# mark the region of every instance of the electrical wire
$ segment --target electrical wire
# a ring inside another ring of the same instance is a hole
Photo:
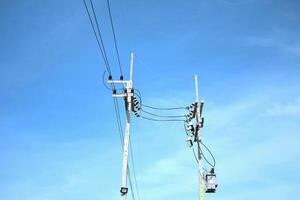
[[[130,145],[129,147],[131,155],[130,157],[131,157],[132,166],[134,177],[135,184],[137,195],[138,200],[140,200],[139,188],[138,185],[136,177],[135,162],[134,164],[133,152],[132,147],[131,140],[129,137],[129,145]]]
[[[104,70],[102,76],[102,83],[104,87],[108,90],[112,91],[113,89],[108,86],[109,85],[105,83],[105,76],[107,72],[108,71]],[[122,90],[123,92],[124,88],[116,88],[115,84],[114,87],[114,88],[116,91],[117,92]],[[111,87],[113,87],[112,85]]]
[[[192,148],[193,153],[197,166],[198,164],[198,160],[197,156],[193,147]],[[207,169],[203,167],[202,168],[207,174]],[[200,176],[203,177],[202,173]]]
[[[144,112],[145,113],[156,117],[167,118],[176,118],[187,117],[184,115],[161,115],[157,114],[147,111],[144,109],[143,110],[143,106],[148,107],[150,107],[146,105],[146,106],[142,103],[142,99],[141,92],[137,89],[135,89],[136,92],[134,94],[139,97],[140,111],[140,112]],[[158,121],[159,121],[159,119],[155,120],[157,119],[152,119],[148,118],[149,120]],[[148,117],[144,117],[142,118],[146,118]],[[168,108],[169,110],[171,109],[169,108]],[[173,110],[172,107],[171,110]],[[165,121],[164,119],[163,121]]]
[[[182,121],[182,122],[185,120],[173,119],[157,119],[146,117],[142,115],[140,115],[141,118],[152,121],[167,121],[171,122],[174,121],[172,122],[177,121]]]
[[[196,161],[198,164],[198,159],[194,149],[194,147],[192,147],[193,154]]]
[[[94,7],[93,1],[91,0],[90,1],[90,2],[93,14],[97,29],[99,37],[103,50],[104,56],[106,57],[104,57],[108,66],[109,66],[109,62],[107,56],[104,43],[102,37],[99,24],[98,21]],[[111,70],[109,74],[112,75],[111,72]]]
[[[161,110],[172,110],[183,109],[187,109],[187,107],[176,107],[164,108],[151,106],[141,103],[142,106],[152,109]],[[137,89],[135,87],[135,91],[137,91],[139,96],[140,96],[141,100],[142,99],[141,92]]]
[[[112,89],[108,87],[106,83],[105,82],[105,78],[106,70],[104,70],[102,76],[102,81],[103,85],[106,89],[111,91]]]
[[[185,115],[161,115],[155,114],[145,110],[142,108],[141,107],[141,111],[150,115],[158,117],[167,118],[176,118],[185,117]]]
[[[205,148],[209,153],[211,156],[213,160],[213,164],[212,164],[209,162],[207,161],[209,160],[205,159],[212,167],[215,167],[216,163],[214,156],[208,147],[201,141],[200,142]]]
[[[151,106],[144,104],[142,104],[142,106],[153,109],[160,110],[173,110],[182,109],[186,109],[186,107],[170,107],[168,108],[164,107],[166,108],[158,107]]]
[[[211,155],[214,161],[214,164],[211,164],[210,160],[209,162],[208,160],[204,154],[202,150],[200,154],[203,156],[203,157],[206,162],[212,167],[214,168],[215,166],[215,160],[213,155],[210,150],[209,153],[211,154]],[[193,154],[196,161],[197,163],[198,161],[198,159],[194,149],[194,147],[192,147]],[[184,124],[184,128],[187,135],[189,136],[189,134],[186,128],[185,122]],[[208,150],[209,150],[202,142],[203,141],[199,142]]]
[[[102,57],[104,62],[106,71],[111,75],[111,70],[110,72],[109,64],[107,62],[106,57],[102,48],[102,46],[99,40],[94,24],[86,2],[87,1],[83,0],[85,7],[86,11],[88,15],[89,20],[93,30],[93,32],[97,42],[99,50],[100,50],[101,54]]]
[[[130,172],[129,165],[128,168],[128,173],[129,181],[129,185],[131,189],[130,192],[131,190],[132,199],[135,200],[135,197],[134,192],[132,188],[133,188]]]
[[[134,92],[134,94],[138,95],[140,99],[142,99],[142,97],[141,92],[137,89],[135,87]],[[136,94],[136,92],[137,92],[137,93]],[[142,102],[143,101],[141,101],[141,102]]]
[[[121,76],[122,78],[123,76],[123,75],[120,59],[119,52],[117,42],[116,36],[114,28],[114,24],[113,22],[112,15],[111,11],[110,4],[109,0],[107,0],[107,4],[109,13],[111,26],[113,34],[115,48],[117,56],[118,64]]]
[[[215,167],[213,163],[212,165],[211,162],[206,158],[205,153],[204,155],[202,151],[201,150],[201,154],[204,159],[210,166],[214,168]]]

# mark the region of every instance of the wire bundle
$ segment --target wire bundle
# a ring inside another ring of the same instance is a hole
[[[135,108],[134,112],[136,116],[147,120],[156,121],[176,121],[184,121],[184,117],[185,119],[186,115],[162,115],[158,113],[154,113],[153,110],[166,111],[181,110],[185,110],[188,108],[184,107],[156,107],[147,105],[142,102],[142,100],[141,93],[138,91],[140,90],[135,89],[137,92],[134,93],[134,99],[133,101]],[[148,111],[151,110],[153,111]]]

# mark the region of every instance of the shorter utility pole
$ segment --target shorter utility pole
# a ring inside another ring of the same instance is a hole
[[[114,85],[117,84],[121,84],[125,86],[124,90],[121,94],[117,94],[116,90],[115,92],[114,90],[113,97],[118,98],[124,98],[125,102],[126,117],[125,132],[123,146],[123,155],[122,172],[122,176],[120,194],[120,200],[126,200],[127,195],[128,191],[127,183],[128,167],[129,146],[130,134],[130,117],[132,109],[132,102],[134,93],[133,88],[133,57],[134,57],[133,53],[131,53],[130,74],[130,79],[128,80],[110,80],[107,82]]]
[[[213,156],[211,153],[203,143],[202,140],[201,130],[204,125],[204,117],[203,119],[202,114],[204,103],[204,101],[199,101],[198,80],[197,74],[194,76],[195,86],[195,102],[186,108],[190,111],[186,116],[185,125],[185,129],[188,136],[186,140],[190,148],[194,148],[193,146],[195,142],[197,145],[197,154],[194,152],[198,165],[198,171],[199,193],[199,199],[204,200],[205,193],[215,193],[217,186],[216,175],[214,169],[215,165],[215,161]],[[205,147],[209,152],[214,160],[214,164],[210,163],[205,159],[212,167],[210,171],[203,170],[203,157],[205,158],[201,147]]]
[[[195,80],[195,98],[196,98],[195,102],[196,110],[195,116],[196,122],[195,132],[195,136],[194,140],[197,142],[198,156],[198,168],[199,182],[200,200],[204,200],[204,181],[203,172],[202,153],[201,144],[200,146],[201,140],[201,133],[200,129],[202,126],[202,119],[200,119],[201,117],[203,105],[203,101],[199,102],[198,83],[198,78],[196,74],[194,78]]]

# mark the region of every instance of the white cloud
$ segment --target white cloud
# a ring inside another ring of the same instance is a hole
[[[251,128],[251,130],[244,130],[245,135],[241,135],[237,130],[249,128],[244,124],[248,119],[253,118],[253,114],[257,114],[257,110],[264,106],[272,94],[245,98],[230,105],[209,105],[206,112],[207,123],[207,127],[205,131],[210,133],[219,131],[231,125],[226,132],[232,132],[230,135],[226,134],[221,134],[210,136],[214,141],[213,150],[217,156],[217,171],[219,183],[218,193],[214,196],[210,196],[211,199],[233,199],[247,199],[264,194],[269,197],[274,197],[273,191],[282,188],[282,195],[276,196],[276,200],[280,197],[289,196],[295,191],[295,185],[288,187],[284,187],[283,183],[279,183],[274,176],[274,172],[270,172],[270,166],[277,173],[282,170],[277,166],[290,166],[299,164],[298,158],[300,153],[297,143],[299,137],[294,129],[286,130],[290,133],[283,135],[280,129],[271,135],[258,131],[261,129]],[[140,171],[139,182],[143,189],[143,199],[153,199],[158,200],[171,198],[172,199],[180,199],[181,196],[187,196],[197,198],[198,192],[197,167],[192,154],[188,148],[184,149],[178,149],[172,154],[156,161],[151,165]],[[295,110],[300,104],[300,100],[296,103],[280,109],[286,111]],[[239,189],[235,195],[226,192],[236,186]],[[263,115],[255,115],[256,123],[266,116]],[[244,185],[258,183],[263,187],[249,187]],[[273,124],[255,124],[259,127],[269,127]],[[257,140],[244,142],[249,138],[253,139],[252,134],[254,134]],[[264,137],[262,135],[269,135]],[[251,131],[256,130],[256,132]]]
[[[158,200],[163,199],[173,199],[175,193],[180,195],[185,194],[187,195],[195,193],[195,190],[197,195],[197,166],[191,153],[188,148],[184,149],[175,151],[173,155],[156,161],[154,164],[143,170],[143,175],[139,177],[139,183],[145,187],[142,188],[148,188],[143,191],[143,195],[144,199],[154,199]]]
[[[268,108],[266,112],[268,115],[275,116],[300,116],[300,99],[297,100],[292,102],[290,102],[283,104],[274,104],[269,108]]]
[[[278,36],[268,35],[270,36],[248,36],[241,39],[239,39],[239,43],[246,45],[262,47],[267,48],[272,48],[279,49],[292,54],[299,55],[300,55],[300,41],[297,40],[293,41],[289,41]]]

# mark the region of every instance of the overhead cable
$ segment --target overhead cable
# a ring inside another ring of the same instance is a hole
[[[208,159],[204,159],[213,167],[215,167],[216,163],[214,156],[208,147],[201,141],[200,142],[205,148],[209,153],[211,156],[213,160],[213,164],[211,164],[211,163],[206,160]]]
[[[142,108],[141,107],[141,111],[150,115],[163,118],[176,118],[185,117],[185,115],[161,115],[155,114],[145,110]]]
[[[99,24],[98,21],[94,7],[93,1],[91,0],[90,1],[90,2],[93,14],[97,29],[99,36],[100,41],[103,49],[103,51],[105,58],[106,61],[108,66],[109,66],[109,62],[107,56],[104,43],[102,37]],[[110,75],[112,75],[111,72]]]
[[[168,122],[177,121],[182,121],[182,122],[185,120],[173,119],[157,119],[146,117],[142,115],[140,117],[147,120],[156,121],[170,121]]]
[[[182,109],[186,109],[186,107],[167,107],[169,108],[165,107],[157,107],[151,106],[144,104],[142,104],[142,106],[153,109],[160,110],[173,110]]]
[[[87,1],[83,0],[85,7],[86,11],[88,15],[89,20],[93,30],[93,32],[97,42],[99,50],[100,50],[101,54],[102,57],[105,65],[105,68],[111,77],[111,71],[108,63],[106,57],[107,57],[99,39],[102,39],[101,35],[98,35],[96,31],[96,29],[93,22],[91,15],[86,2]],[[100,33],[100,31],[97,32]]]
[[[107,4],[109,13],[111,26],[113,34],[115,48],[117,56],[118,64],[120,72],[121,78],[120,76],[121,81],[123,79],[123,75],[120,59],[119,52],[117,42],[116,35],[115,33],[113,20],[111,11],[110,4],[109,0],[107,0]]]

